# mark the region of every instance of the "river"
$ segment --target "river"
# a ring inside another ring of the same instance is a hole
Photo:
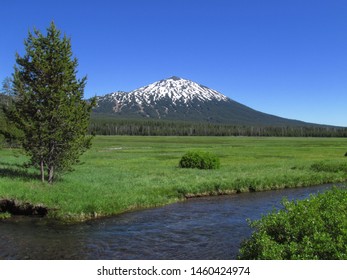
[[[73,225],[65,225],[49,222],[44,218],[16,217],[12,219],[0,222],[0,259],[135,259],[236,259],[241,240],[250,236],[252,230],[246,222],[246,218],[258,219],[275,207],[280,209],[282,197],[286,197],[290,200],[295,199],[304,199],[311,193],[321,192],[330,187],[329,185],[315,187],[288,189],[264,192],[246,193],[227,196],[196,198],[162,207],[133,212]]]

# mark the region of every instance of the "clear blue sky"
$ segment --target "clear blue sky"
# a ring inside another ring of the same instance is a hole
[[[70,37],[74,54],[79,60],[79,76],[88,75],[85,97],[100,95],[119,90],[129,91],[173,75],[192,80],[217,90],[235,100],[263,112],[310,122],[347,126],[347,0],[96,0],[62,0],[58,1],[38,0],[0,0],[0,81],[12,74],[15,61],[15,53],[24,54],[23,41],[34,27],[44,32],[52,20],[63,33]]]

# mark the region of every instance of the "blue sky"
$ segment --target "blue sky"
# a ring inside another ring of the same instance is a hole
[[[79,76],[88,75],[85,97],[100,95],[119,90],[129,91],[173,75],[192,80],[212,88],[245,105],[264,112],[289,118],[318,123],[347,126],[347,1],[343,0],[162,0],[100,0],[96,1],[62,0],[58,1],[38,0],[1,0],[0,8],[0,81],[12,74],[15,61],[15,53],[24,54],[24,40],[34,27],[44,32],[52,20],[63,33],[70,37],[73,51],[79,62]]]

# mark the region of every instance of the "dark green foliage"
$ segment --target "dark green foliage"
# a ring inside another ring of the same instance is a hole
[[[12,105],[13,99],[13,82],[10,77],[6,77],[2,84],[2,88],[0,92],[0,146],[4,145],[10,147],[15,147],[19,145],[19,139],[23,138],[23,133],[18,129],[17,129],[15,125],[7,121],[4,112],[8,107]]]
[[[306,137],[347,137],[347,128],[325,127],[281,127],[259,126],[244,126],[240,125],[224,124],[201,122],[181,121],[159,120],[155,120],[147,118],[142,119],[136,119],[132,118],[126,119],[117,118],[112,115],[96,114],[92,114],[91,123],[88,131],[97,135],[130,135],[153,136],[169,136],[173,135],[178,136],[275,136]]]
[[[347,157],[347,151],[344,156]]]
[[[34,34],[30,33],[25,43],[26,54],[22,57],[17,54],[13,85],[13,100],[12,105],[5,109],[5,115],[9,124],[13,125],[23,133],[21,144],[31,159],[32,165],[40,169],[42,181],[46,180],[44,174],[48,174],[48,180],[51,184],[56,174],[70,169],[72,164],[78,162],[78,158],[90,145],[91,138],[86,136],[88,130],[90,114],[94,100],[87,102],[83,100],[83,94],[86,81],[86,76],[80,80],[76,78],[78,62],[76,58],[72,58],[70,40],[65,36],[61,39],[61,34],[52,22],[45,36],[35,29]]]
[[[23,137],[23,132],[19,129],[11,122],[6,119],[5,112],[12,103],[12,97],[11,97],[7,95],[0,94],[0,146],[13,147],[18,147],[20,146],[20,142]]]
[[[206,152],[188,152],[182,157],[179,163],[179,167],[184,168],[189,168],[208,169],[217,169],[220,167],[220,163],[219,159],[216,155]]]
[[[327,192],[310,197],[310,199],[295,202],[283,201],[284,210],[274,211],[270,214],[263,216],[261,220],[250,223],[255,230],[250,239],[244,242],[240,250],[240,259],[319,259],[324,260],[347,259],[347,190],[335,188]]]
[[[311,169],[314,171],[319,172],[347,172],[347,162],[319,162],[311,165]]]

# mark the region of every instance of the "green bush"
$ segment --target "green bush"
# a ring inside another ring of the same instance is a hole
[[[189,152],[182,156],[182,157],[179,163],[179,167],[184,168],[189,168],[208,169],[217,169],[220,167],[220,163],[219,158],[215,155],[210,153],[204,152]]]
[[[239,259],[319,259],[324,260],[343,259],[347,259],[347,189],[342,189],[334,188],[326,192],[313,196],[308,199],[296,202],[283,201],[284,210],[274,211],[266,216],[263,216],[260,220],[252,222],[251,225],[255,230],[252,236],[241,245]]]

